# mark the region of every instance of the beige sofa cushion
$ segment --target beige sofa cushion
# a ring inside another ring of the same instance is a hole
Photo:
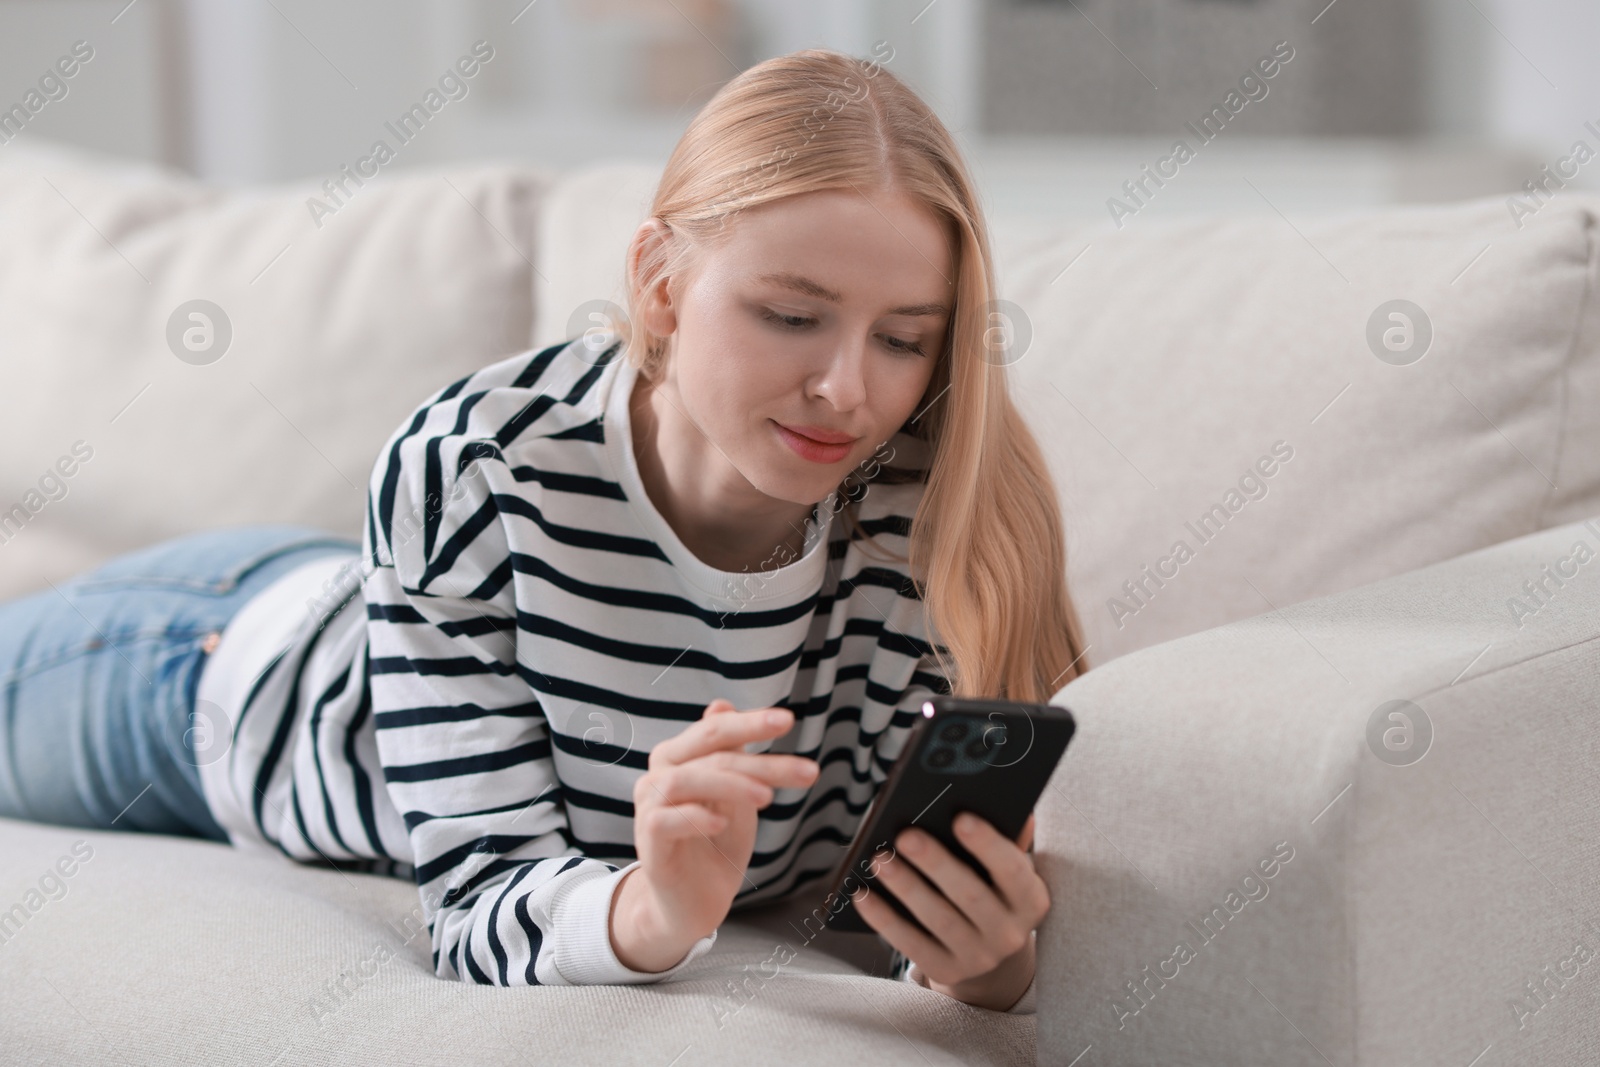
[[[1600,1052],[1600,778],[1600,520],[1548,529],[1406,574],[1142,650],[1078,677],[1052,699],[1074,710],[1080,729],[1038,806],[1040,869],[1053,890],[1053,906],[1039,932],[1039,1063],[1065,1064],[1093,1045],[1083,1064],[1426,1065],[1595,1063]],[[1506,602],[1547,568],[1566,575],[1537,612],[1515,619]],[[1384,708],[1396,699],[1414,703],[1409,731]],[[1542,1008],[1526,987],[1543,981],[1554,971]]]
[[[1131,221],[1123,230],[1046,235],[1003,256],[1003,292],[1031,319],[1032,343],[1014,364],[1016,393],[1044,440],[1064,498],[1072,579],[1097,664],[1133,649],[1405,571],[1600,510],[1600,367],[1593,201],[1572,197],[1549,205],[1517,232],[1501,199],[1388,210],[1292,223],[1276,215],[1155,226]],[[1380,306],[1401,298],[1421,307],[1431,323],[1432,341],[1417,361],[1399,366],[1378,358],[1368,341],[1369,321]]]
[[[0,1032],[6,1063],[475,1064],[698,1065],[896,1063],[1025,1067],[1034,1063],[1035,1018],[974,1008],[908,982],[873,976],[846,958],[888,964],[870,949],[877,939],[823,930],[808,941],[785,905],[734,914],[710,951],[668,982],[639,986],[493,988],[434,977],[416,890],[404,880],[318,869],[205,841],[154,835],[93,832],[0,819],[0,915],[18,903],[31,909],[19,925],[0,922],[0,987],[7,991]]]
[[[995,248],[1001,295],[1020,310],[1011,367],[1014,392],[1045,447],[1062,494],[1071,580],[1097,665],[1137,648],[1394,574],[1600,510],[1600,300],[1595,300],[1594,199],[1565,194],[1516,230],[1502,200],[1400,208],[1294,223],[1270,212],[1247,218],[1058,229]],[[546,344],[570,335],[600,300],[622,304],[625,244],[646,211],[660,167],[618,162],[564,173],[546,197],[535,338]],[[1368,320],[1380,305],[1399,298],[1423,307],[1434,333],[1424,356],[1407,366],[1381,361],[1367,342]],[[1203,540],[1186,528],[1215,505],[1224,509]],[[1133,601],[1122,584],[1141,580],[1153,594]],[[1181,538],[1193,555],[1161,565]],[[1146,565],[1171,573],[1160,587],[1142,573]]]
[[[190,530],[252,521],[305,522],[359,537],[367,475],[386,436],[431,392],[529,343],[536,208],[547,179],[542,171],[491,165],[379,175],[316,224],[306,201],[321,192],[313,181],[239,190],[208,187],[171,173],[21,139],[0,154],[0,396],[0,513],[24,506],[0,552],[0,597],[38,589],[115,554]],[[193,298],[217,303],[231,322],[232,340],[220,360],[180,361],[168,344],[169,315]],[[79,440],[91,456],[64,478],[49,473]]]

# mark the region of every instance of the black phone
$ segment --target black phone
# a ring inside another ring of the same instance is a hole
[[[923,928],[907,908],[876,880],[875,855],[880,848],[894,850],[894,840],[903,829],[913,825],[931,834],[992,885],[985,867],[962,846],[953,831],[953,817],[964,810],[975,813],[1015,842],[1076,729],[1070,709],[1056,705],[935,695],[924,701],[901,753],[864,816],[841,864],[832,874],[824,904],[829,928],[851,932],[875,932],[859,915],[850,896],[865,885],[869,893],[877,893],[904,918]]]

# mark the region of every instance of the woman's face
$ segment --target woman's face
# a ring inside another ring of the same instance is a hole
[[[672,326],[667,373],[685,413],[714,448],[707,461],[732,466],[751,486],[768,496],[808,506],[823,499],[917,412],[940,353],[954,298],[953,254],[945,228],[926,210],[896,194],[827,191],[799,195],[750,209],[734,218],[722,244],[704,251],[662,321]],[[840,445],[820,445],[807,434],[846,439]]]

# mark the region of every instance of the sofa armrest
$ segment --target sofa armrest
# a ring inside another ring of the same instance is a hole
[[[1545,530],[1393,578],[1144,649],[1084,674],[1052,699],[1075,713],[1080,729],[1039,804],[1038,864],[1052,891],[1052,908],[1039,932],[1039,1064],[1468,1064],[1491,1046],[1497,1062],[1582,1062],[1600,1048],[1600,523],[1592,520]]]

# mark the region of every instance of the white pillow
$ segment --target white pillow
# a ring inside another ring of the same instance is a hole
[[[434,390],[530,344],[536,214],[549,174],[536,169],[493,165],[381,173],[334,202],[319,189],[323,178],[239,191],[209,187],[175,173],[21,138],[0,152],[0,371],[0,511],[13,517],[0,531],[0,597],[44,587],[115,554],[192,530],[248,522],[303,522],[359,539],[368,474],[391,430]],[[199,298],[218,305],[231,323],[232,342],[215,362],[185,362],[168,345],[169,318],[180,305]],[[315,195],[338,210],[315,221],[307,201]]]

